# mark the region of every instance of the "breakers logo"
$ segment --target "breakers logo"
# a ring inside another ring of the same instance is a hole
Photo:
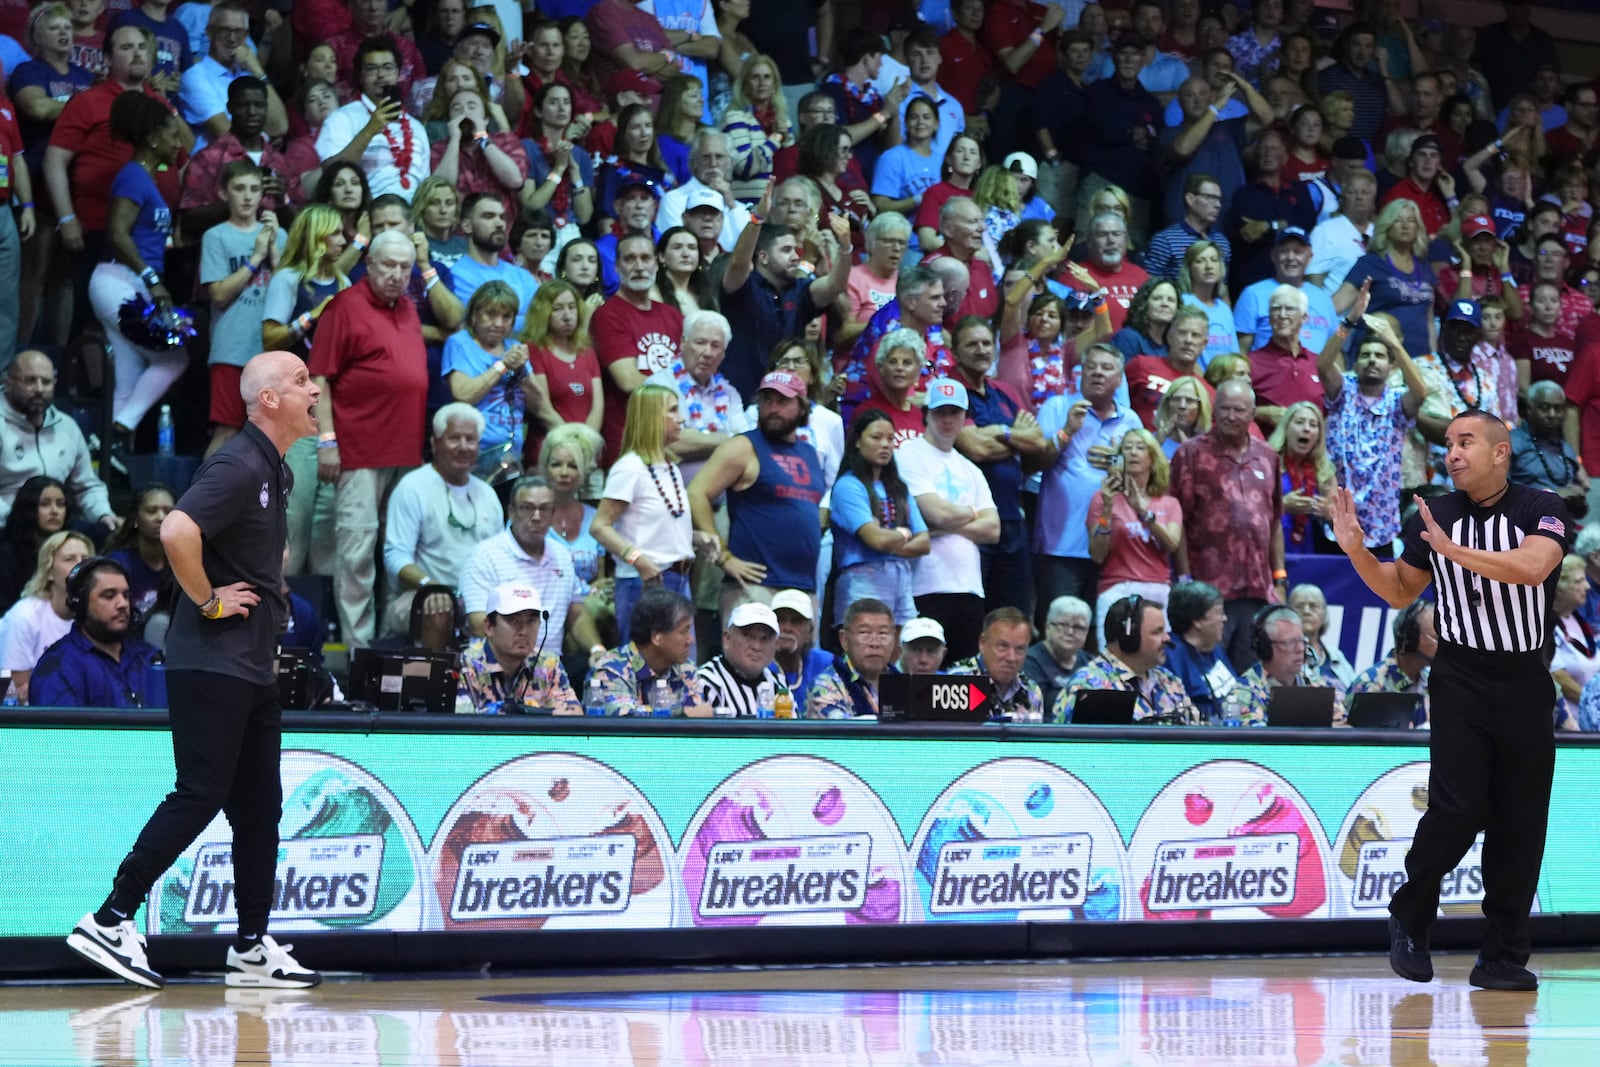
[[[711,848],[698,912],[705,917],[762,916],[775,913],[797,913],[856,909],[864,903],[871,858],[871,837],[866,834],[845,834],[817,837],[716,844]]]
[[[990,911],[1011,911],[1025,908],[1082,906],[1087,902],[1092,842],[1089,834],[1069,834],[1060,836],[974,842],[948,842],[941,848],[929,911],[935,914]]]
[[[275,918],[316,920],[362,918],[372,915],[377,901],[376,894],[384,852],[384,838],[376,833],[326,838],[302,838],[283,841],[279,847],[272,911]],[[184,910],[184,921],[190,925],[228,922],[237,918],[231,844],[205,844],[198,850]]]
[[[1392,894],[1407,881],[1404,859],[1412,843],[1410,838],[1397,840],[1367,842],[1361,847],[1352,894],[1351,908],[1365,910],[1386,909]],[[1484,898],[1482,867],[1482,839],[1478,838],[1459,865],[1441,880],[1440,905],[1480,903]]]
[[[1246,837],[1164,843],[1157,848],[1150,883],[1148,907],[1152,912],[1199,909],[1262,908],[1292,904],[1298,866],[1298,836],[1290,833]]]
[[[555,915],[616,913],[625,912],[630,902],[637,840],[629,834],[471,845],[464,850],[450,906],[450,919],[460,922],[479,920],[540,917]]]

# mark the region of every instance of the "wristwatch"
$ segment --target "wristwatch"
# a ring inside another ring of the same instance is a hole
[[[201,616],[209,620],[216,620],[222,618],[223,606],[218,595],[214,593],[204,604],[198,606]]]

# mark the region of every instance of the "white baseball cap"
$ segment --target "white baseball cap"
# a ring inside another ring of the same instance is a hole
[[[909,621],[901,628],[900,639],[902,644],[909,644],[917,640],[926,639],[933,639],[942,644],[947,644],[944,630],[941,624],[933,619],[919,616]]]
[[[773,596],[770,607],[774,613],[779,610],[791,610],[809,621],[814,620],[814,611],[810,594],[803,591],[790,589],[780,591]]]
[[[723,197],[715,191],[707,187],[701,186],[690,191],[683,209],[685,213],[696,208],[713,208],[718,211],[725,211],[725,202]]]
[[[512,582],[497,586],[489,591],[486,606],[486,615],[512,615],[528,611],[543,612],[542,599],[537,589],[527,584]]]
[[[773,609],[766,605],[754,602],[745,602],[736,606],[730,614],[728,624],[729,628],[740,628],[753,625],[764,625],[771,629],[774,634],[780,632],[777,618]]]

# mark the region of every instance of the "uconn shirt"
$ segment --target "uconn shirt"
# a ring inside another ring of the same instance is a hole
[[[1549,639],[1553,599],[1561,568],[1555,565],[1539,586],[1510,584],[1483,578],[1434,553],[1422,536],[1421,514],[1413,515],[1403,528],[1404,562],[1432,573],[1437,596],[1437,626],[1440,638],[1451,645],[1488,652],[1543,652]],[[1521,545],[1529,537],[1549,537],[1562,547],[1563,556],[1570,548],[1573,527],[1564,501],[1551,493],[1511,483],[1503,496],[1490,507],[1474,507],[1466,493],[1458,490],[1428,503],[1434,518],[1454,543],[1481,550],[1506,552]]]

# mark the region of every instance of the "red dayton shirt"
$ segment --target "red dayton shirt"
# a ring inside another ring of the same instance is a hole
[[[1196,379],[1205,390],[1209,399],[1214,403],[1215,395],[1213,387],[1205,380],[1196,363],[1186,372],[1176,371],[1164,358],[1148,355],[1140,355],[1126,362],[1124,372],[1131,406],[1147,428],[1154,433],[1157,408],[1170,385],[1182,376]]]
[[[1095,278],[1098,286],[1108,290],[1107,298],[1112,332],[1119,330],[1125,325],[1131,301],[1138,290],[1150,277],[1145,270],[1125,258],[1116,272],[1105,272],[1091,260],[1082,264],[1091,276]],[[1068,272],[1063,271],[1057,275],[1057,280],[1068,287],[1080,291],[1093,291]]]
[[[251,157],[234,134],[230,132],[211,143],[194,156],[184,174],[179,210],[186,210],[207,205],[221,198],[224,193],[219,184],[221,171],[228,163]],[[300,174],[312,168],[296,168],[284,154],[274,147],[271,139],[266,137],[259,161],[261,167],[270,168],[283,180],[288,201],[291,205],[304,203]],[[263,207],[276,211],[283,206],[271,197],[264,197]]]
[[[344,470],[414,467],[421,465],[429,384],[428,363],[417,309],[404,297],[390,307],[381,302],[365,278],[334,296],[319,321],[308,362],[310,374],[327,378],[335,425],[339,438],[340,465]]]
[[[1600,477],[1600,341],[1581,348],[1565,384],[1567,400],[1578,408],[1580,415],[1580,452],[1586,472],[1592,477]]]
[[[980,39],[997,57],[1002,50],[1020,45],[1038,28],[1044,17],[1043,7],[1028,0],[995,0],[989,7],[980,32]],[[1008,79],[1028,89],[1033,89],[1056,68],[1056,44],[1058,32],[1052,30],[1023,66]]]
[[[607,300],[594,313],[588,326],[602,373],[604,409],[602,429],[608,460],[617,458],[626,419],[626,411],[629,394],[619,388],[608,371],[613,364],[628,362],[646,379],[658,371],[669,369],[679,357],[679,345],[683,330],[683,316],[677,307],[652,300],[648,309],[640,310],[619,294]]]
[[[1316,354],[1303,347],[1297,357],[1273,340],[1269,340],[1267,345],[1250,353],[1252,386],[1261,405],[1284,407],[1303,401],[1311,402],[1321,411],[1325,409],[1326,394],[1320,379]]]
[[[1192,576],[1215,585],[1224,599],[1267,599],[1272,587],[1270,559],[1271,536],[1281,516],[1281,486],[1279,458],[1268,445],[1250,438],[1242,453],[1222,444],[1211,431],[1182,444],[1172,458],[1170,493],[1181,505]]]
[[[111,80],[103,80],[67,101],[52,131],[49,144],[75,153],[69,168],[69,181],[75,213],[84,232],[99,232],[105,229],[109,202],[107,193],[115,176],[133,157],[133,146],[112,136],[108,127],[112,103],[126,89]],[[156,185],[169,205],[179,202],[181,172],[187,160],[186,153],[181,153],[175,166],[155,173]],[[141,90],[177,115],[168,100],[146,84]]]
[[[1512,331],[1506,339],[1506,345],[1515,362],[1529,364],[1531,381],[1552,381],[1564,388],[1574,367],[1576,350],[1573,334],[1557,329],[1552,336],[1547,337],[1537,334],[1530,327]]]

